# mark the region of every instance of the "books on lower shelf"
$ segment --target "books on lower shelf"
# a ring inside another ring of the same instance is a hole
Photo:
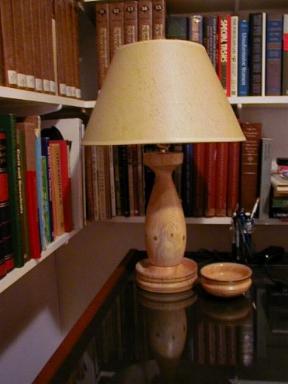
[[[0,276],[2,277],[14,267],[22,267],[29,259],[39,259],[42,253],[58,237],[66,233],[82,228],[84,220],[83,197],[82,151],[80,144],[83,131],[83,125],[81,119],[69,119],[55,122],[54,129],[52,122],[45,122],[45,126],[50,128],[41,129],[41,121],[40,116],[29,116],[17,122],[13,115],[2,115],[0,119],[0,158],[1,162],[0,173],[0,241],[1,245],[0,264]]]
[[[262,123],[246,122],[240,123],[246,136],[246,142],[240,143],[200,143],[171,145],[170,151],[183,151],[184,157],[182,166],[178,167],[173,175],[174,182],[183,206],[185,217],[193,217],[220,218],[231,217],[237,206],[243,208],[250,214],[258,196],[260,199],[260,205],[257,217],[262,220],[270,218],[270,200],[271,150],[273,142],[270,138],[262,138]],[[154,145],[116,146],[104,156],[103,147],[89,147],[90,156],[85,158],[86,170],[86,193],[87,215],[88,220],[108,220],[116,216],[134,217],[145,216],[145,212],[153,184],[154,176],[153,171],[143,165],[143,152],[156,150]]]

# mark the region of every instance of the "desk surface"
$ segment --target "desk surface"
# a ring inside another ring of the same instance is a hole
[[[139,253],[133,253],[125,266],[113,281],[105,298],[74,341],[66,359],[59,365],[52,382],[96,384],[121,383],[125,384],[192,383],[241,383],[245,384],[270,383],[288,383],[288,290],[284,287],[274,286],[263,270],[254,269],[253,286],[246,295],[238,298],[222,300],[207,295],[196,285],[193,290],[180,294],[168,295],[147,293],[137,288],[134,281],[133,265]],[[271,273],[283,275],[283,269],[271,269]]]

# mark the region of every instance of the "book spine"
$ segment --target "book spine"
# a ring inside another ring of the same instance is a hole
[[[110,60],[110,49],[109,40],[110,42],[109,33],[109,9],[108,4],[104,3],[96,3],[96,35],[97,53],[98,65],[97,69],[98,75],[98,88],[101,89],[103,82],[109,66]]]
[[[249,15],[249,33],[250,45],[249,43],[250,52],[249,56],[250,56],[249,70],[250,76],[249,83],[250,81],[250,96],[261,96],[262,92],[262,58],[263,52],[262,53],[263,44],[262,42],[263,38],[263,26],[262,28],[263,21],[263,17],[262,13],[257,13]]]
[[[202,44],[203,44],[203,16],[201,15],[191,15],[189,18],[189,40]]]
[[[186,217],[192,216],[193,212],[193,195],[192,197],[193,191],[193,144],[183,144],[183,154],[184,156],[182,170],[182,201],[184,212]]]
[[[96,146],[92,146],[91,149],[91,153],[90,155],[91,157],[89,169],[91,176],[91,192],[89,192],[91,204],[91,218],[89,219],[93,219],[97,221],[100,219],[100,213],[99,215],[100,210],[99,206],[100,204],[99,197],[98,178],[99,180],[98,169],[98,162],[97,157],[98,147]]]
[[[136,42],[138,39],[138,12],[137,1],[128,1],[124,3],[124,43],[127,44]]]
[[[64,140],[60,141],[59,139],[60,153],[60,162],[61,170],[60,174],[61,178],[62,196],[63,202],[64,227],[64,232],[69,232],[73,230],[72,208],[71,183],[70,167],[69,160],[69,143]]]
[[[167,27],[166,36],[169,40],[170,39],[188,40],[188,18],[184,16],[180,16],[168,15],[167,20]]]
[[[237,96],[238,94],[238,24],[239,20],[238,16],[232,16],[231,19],[231,65],[230,69],[231,75],[231,90],[230,95],[233,96]]]
[[[57,83],[58,87],[57,91],[59,95],[63,96],[66,95],[66,87],[64,75],[64,69],[63,46],[64,42],[63,37],[63,32],[61,28],[62,24],[62,8],[63,6],[61,1],[56,1],[58,2],[54,2],[54,11],[55,27],[56,43],[55,41],[56,56],[57,68],[56,66],[57,76]],[[40,35],[41,39],[44,38]]]
[[[152,39],[153,35],[152,34],[152,0],[139,0],[138,3],[138,39],[139,41],[148,40]]]
[[[128,150],[127,146],[123,145],[119,145],[121,146],[118,146],[118,152],[119,172],[120,188],[121,210],[121,215],[125,216],[129,216],[130,212],[129,196],[128,167]]]
[[[49,186],[48,181],[47,166],[48,168],[47,160],[46,156],[41,156],[42,174],[42,185],[43,189],[42,194],[43,200],[42,204],[43,208],[44,228],[45,237],[47,246],[51,241],[52,241],[50,228],[51,228],[50,222],[49,201]]]
[[[11,216],[11,223],[12,243],[14,255],[14,262],[16,267],[23,266],[24,262],[22,251],[21,227],[19,213],[18,186],[17,180],[16,157],[16,131],[15,118],[11,115],[3,115],[0,120],[1,122],[0,132],[4,132],[6,135],[7,157],[8,182],[9,192],[9,200]]]
[[[27,201],[26,194],[26,187],[25,189],[26,181],[26,176],[25,153],[25,139],[23,130],[18,129],[16,125],[16,164],[18,189],[19,213],[19,217],[21,229],[22,249],[22,253],[24,262],[30,258],[29,235],[28,236],[29,231],[27,210],[27,206],[26,201]]]
[[[22,52],[26,59],[26,72],[25,70],[26,78],[26,86],[28,90],[34,90],[35,88],[34,60],[34,51],[33,47],[34,43],[34,39],[37,39],[33,35],[32,13],[31,4],[30,0],[22,0],[23,6],[24,31],[24,40],[25,46]]]
[[[116,216],[116,201],[115,186],[114,167],[114,157],[113,146],[109,146],[108,148],[109,154],[109,170],[110,190],[110,197],[111,215],[112,217]]]
[[[247,96],[249,93],[249,79],[248,56],[248,47],[249,25],[249,20],[244,18],[239,20],[238,43],[238,96]]]
[[[25,141],[26,173],[26,179],[25,183],[26,193],[26,199],[28,220],[29,232],[29,236],[30,252],[31,258],[39,258],[41,253],[38,215],[37,198],[36,166],[35,147],[35,139],[34,128],[33,124],[29,123],[16,123],[24,132]]]
[[[110,36],[110,60],[112,60],[117,48],[124,44],[124,6],[123,2],[117,2],[115,3],[110,3],[109,6],[109,14]]]
[[[6,261],[13,260],[11,230],[10,226],[11,222],[11,216],[9,206],[9,192],[8,181],[7,158],[6,134],[0,131],[0,279],[5,275],[7,271],[6,266]]]
[[[49,225],[49,242],[52,242],[54,239],[54,230],[53,226],[54,222],[53,216],[52,201],[52,191],[51,186],[52,188],[51,177],[51,171],[49,155],[49,138],[45,137],[41,137],[41,151],[42,155],[46,160],[46,174],[48,186],[47,191],[48,198],[49,212],[49,223],[47,220],[47,225]]]
[[[218,16],[218,52],[217,73],[219,78],[221,82],[227,96],[231,96],[230,95],[231,86],[230,88],[231,79],[231,75],[230,71],[231,67],[231,18],[230,14],[225,16]]]
[[[14,30],[15,42],[15,58],[17,77],[17,87],[22,88],[26,88],[26,73],[25,75],[26,67],[26,58],[23,49],[25,45],[24,37],[25,35],[24,29],[23,6],[22,2],[18,2],[17,0],[12,0],[12,20]]]
[[[227,194],[228,172],[228,143],[217,143],[216,146],[217,147],[216,152],[217,152],[216,159],[216,187],[215,208],[215,215],[219,217],[223,217],[227,215]]]
[[[195,143],[194,146],[194,173],[195,177],[194,182],[194,187],[193,196],[194,194],[193,203],[193,216],[200,217],[204,216],[206,187],[205,184],[205,169],[206,165],[205,156],[205,143]]]
[[[266,90],[265,94],[270,96],[275,95],[281,95],[281,76],[282,54],[282,44],[283,26],[282,15],[278,14],[267,14],[266,27]]]
[[[258,177],[259,155],[261,132],[262,128],[260,123],[253,123],[248,122],[244,123],[241,123],[242,130],[247,140],[241,144],[241,161],[240,192],[240,196],[241,208],[245,208],[245,211],[251,212],[251,211],[258,196]]]
[[[42,165],[41,142],[41,121],[40,116],[29,116],[24,120],[33,124],[33,128],[35,137],[35,158],[36,172],[37,194],[37,199],[38,215],[40,236],[41,246],[42,250],[46,249],[47,245],[47,240],[45,234],[45,229],[43,205],[43,187],[42,183],[43,179],[42,174]]]
[[[165,30],[166,10],[166,0],[152,0],[152,22],[153,34],[152,32],[153,39],[164,39],[165,37]]]
[[[282,58],[282,95],[288,95],[288,14],[284,14],[283,17],[283,39]]]
[[[235,211],[236,207],[239,202],[239,190],[240,168],[240,145],[239,141],[234,143],[228,143],[228,172],[227,195],[227,215],[232,217],[234,211]]]
[[[61,179],[61,153],[60,146],[58,141],[50,140],[49,143],[49,158],[51,177],[50,181],[51,183],[52,208],[53,214],[53,226],[54,236],[59,236],[65,232],[64,225],[64,218],[63,199]]]
[[[218,64],[217,52],[218,52],[217,42],[219,42],[218,35],[218,17],[213,15],[209,15],[204,17],[204,24],[203,29],[204,27],[203,38],[203,43],[206,49],[208,55],[214,68],[216,69]]]
[[[262,63],[261,73],[262,77],[261,82],[261,96],[265,96],[266,86],[266,14],[264,11],[262,14],[262,58],[261,65]]]
[[[261,145],[261,167],[260,186],[260,190],[259,215],[259,219],[265,220],[269,218],[269,203],[271,184],[270,180],[271,172],[271,163],[272,159],[271,155],[272,139],[270,138],[262,138]]]
[[[217,151],[217,147],[216,143],[206,143],[206,151],[205,155],[207,164],[205,168],[206,168],[206,192],[205,215],[207,217],[212,217],[216,214],[215,210],[216,206],[216,169]]]
[[[145,213],[145,204],[144,191],[145,187],[144,178],[143,156],[143,146],[141,145],[137,145],[137,154],[138,164],[137,168],[138,180],[137,186],[138,185],[139,205],[139,215],[144,217]]]
[[[32,0],[30,0],[30,7],[32,19],[32,30],[33,42],[32,40],[33,46],[33,70],[35,77],[35,90],[39,92],[43,92],[42,69],[41,47],[40,32],[40,24],[41,20],[39,12],[40,12],[39,4]]]
[[[121,209],[120,190],[120,178],[119,171],[118,146],[113,146],[113,160],[114,178],[115,192],[116,210],[116,214],[117,216],[121,216]]]
[[[84,151],[85,149],[84,155],[85,153],[85,185],[86,207],[86,218],[89,222],[90,221],[94,220],[94,207],[93,190],[93,186],[92,165],[92,149],[95,147],[89,146],[85,146]]]
[[[130,216],[134,216],[135,196],[134,192],[134,188],[133,183],[134,183],[133,164],[133,156],[132,152],[133,150],[132,145],[128,145],[127,149],[128,153],[128,182],[129,202],[129,208]]]
[[[10,0],[2,0],[0,3],[1,30],[2,44],[3,55],[4,77],[4,85],[13,87],[17,86],[16,58],[15,38],[14,31],[14,20],[12,16],[12,5]]]

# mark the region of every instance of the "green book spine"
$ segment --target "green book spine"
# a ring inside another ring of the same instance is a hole
[[[6,136],[7,144],[7,158],[8,180],[9,196],[9,200],[11,211],[11,223],[12,235],[14,251],[14,262],[16,267],[20,267],[23,266],[24,262],[22,247],[21,228],[19,212],[20,212],[19,205],[19,201],[18,196],[19,196],[17,176],[16,157],[16,127],[15,116],[11,115],[0,115],[0,132],[5,132]]]
[[[25,262],[30,258],[30,252],[28,230],[28,222],[26,202],[26,196],[25,177],[26,173],[25,152],[25,143],[24,132],[16,128],[16,162],[18,185],[18,190],[19,212],[19,217],[21,229],[22,249],[22,253]]]

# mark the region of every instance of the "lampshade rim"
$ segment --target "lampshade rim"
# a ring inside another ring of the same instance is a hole
[[[169,44],[177,42],[178,44],[187,45],[194,45],[201,49],[205,50],[205,47],[201,44],[200,43],[189,40],[175,39],[157,39],[153,40],[149,40],[137,41],[132,43],[126,44],[124,44],[118,47],[117,50],[118,51],[126,49],[131,49],[133,46],[138,45],[151,45],[151,43],[154,44]]]
[[[179,139],[173,138],[168,141],[162,140],[160,139],[156,141],[152,140],[129,140],[123,141],[119,140],[115,141],[111,141],[89,140],[82,140],[82,145],[87,146],[93,146],[93,145],[97,146],[118,145],[135,145],[156,144],[154,145],[161,144],[173,144],[178,143],[182,144],[189,143],[199,143],[234,142],[242,142],[247,140],[243,134],[242,136],[225,138],[213,137],[209,137],[209,139],[205,138],[189,138],[187,139],[183,138]]]

